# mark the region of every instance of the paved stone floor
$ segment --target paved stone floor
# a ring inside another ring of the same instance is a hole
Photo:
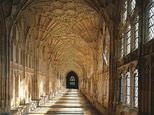
[[[72,89],[74,90],[69,90],[64,92],[59,96],[51,100],[45,104],[37,108],[33,111],[28,114],[29,115],[101,115],[97,110],[92,107],[92,106],[78,90],[76,90]]]

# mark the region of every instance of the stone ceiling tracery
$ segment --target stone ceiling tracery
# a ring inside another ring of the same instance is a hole
[[[26,44],[29,48],[28,49],[30,50],[34,48],[39,48],[40,55],[44,60],[48,60],[55,68],[59,68],[59,71],[70,71],[73,69],[79,73],[83,70],[90,71],[91,68],[93,68],[94,61],[93,56],[94,58],[94,45],[99,36],[100,28],[100,22],[101,18],[97,11],[95,10],[87,4],[87,0],[35,0],[31,0],[27,6],[22,9],[17,16],[16,21],[14,25],[15,26],[20,28],[19,33],[24,34],[25,38]]]

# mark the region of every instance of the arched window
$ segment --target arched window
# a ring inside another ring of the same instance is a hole
[[[126,47],[127,51],[126,49],[126,54],[129,54],[131,51],[131,26],[129,24],[128,29],[126,33]]]
[[[134,106],[137,107],[138,107],[138,72],[137,68],[134,72]]]
[[[127,17],[128,15],[132,15],[134,12],[134,10],[136,6],[136,0],[126,0],[121,4],[123,4],[122,7],[122,22],[124,23],[127,19]]]
[[[154,38],[154,0],[150,0],[149,6],[147,12],[148,10],[147,14],[148,18],[147,16],[148,23],[147,21],[148,25],[148,33],[147,37],[145,41],[148,41]]]
[[[135,69],[133,72],[132,68],[129,68],[127,72],[125,73],[127,74],[120,74],[119,85],[119,100],[121,104],[122,102],[122,104],[134,107],[136,107],[137,109],[138,105],[138,69]]]
[[[134,49],[137,49],[138,47],[139,33],[139,16],[137,16],[135,20],[134,34],[135,35],[134,38]]]
[[[128,8],[128,4],[127,0],[124,2],[124,7],[123,11],[124,9],[123,18],[123,22],[126,21],[127,17],[127,12],[128,14],[127,10]]]
[[[126,103],[129,104],[130,104],[130,103],[131,99],[130,101],[131,93],[130,95],[131,89],[131,77],[130,72],[127,72],[126,77]]]
[[[130,6],[131,12],[132,14],[134,10],[136,5],[136,0],[131,0]]]
[[[124,76],[125,75],[121,74],[120,79],[120,102],[124,103],[122,102],[124,102]]]
[[[124,55],[124,44],[125,46],[124,41],[124,34],[122,34],[122,37],[120,41],[120,57],[123,57]]]
[[[122,15],[121,24],[121,36],[122,36],[120,40],[119,39],[120,48],[118,49],[120,54],[119,55],[120,58],[127,55],[132,51],[138,48],[139,31],[139,16],[136,16],[135,11],[136,4],[136,0],[125,0],[122,2],[121,17]],[[133,22],[135,23],[132,23]]]
[[[73,89],[78,89],[78,77],[76,73],[72,71],[68,73],[66,77],[66,88]]]
[[[69,80],[70,81],[70,85],[75,85],[75,77],[73,76],[71,76]]]

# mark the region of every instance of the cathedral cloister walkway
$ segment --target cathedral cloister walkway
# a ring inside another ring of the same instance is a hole
[[[38,107],[33,111],[28,113],[28,115],[101,115],[89,102],[78,90],[74,89],[70,89],[70,90],[63,91],[59,96],[57,96],[54,98],[50,100],[46,103]]]

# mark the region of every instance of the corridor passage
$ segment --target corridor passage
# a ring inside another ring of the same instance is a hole
[[[65,91],[58,96],[54,98],[51,100],[50,100],[45,104],[40,106],[33,111],[28,114],[29,115],[101,115],[88,101],[79,91],[75,89],[73,89]]]

